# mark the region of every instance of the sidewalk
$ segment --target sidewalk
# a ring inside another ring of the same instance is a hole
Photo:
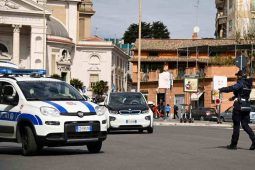
[[[209,121],[202,121],[196,120],[192,123],[179,123],[181,122],[177,119],[170,119],[164,120],[161,118],[159,119],[154,119],[154,125],[157,126],[185,126],[202,127],[219,127],[232,128],[232,122],[224,122],[221,124],[217,124],[217,122]],[[250,126],[254,126],[255,128],[255,124],[254,124]]]

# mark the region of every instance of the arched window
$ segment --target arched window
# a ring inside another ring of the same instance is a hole
[[[4,44],[0,43],[0,53],[8,53],[8,49],[7,48]]]
[[[92,65],[99,65],[100,63],[100,61],[99,56],[95,55],[92,55],[90,58],[89,64],[90,63]]]

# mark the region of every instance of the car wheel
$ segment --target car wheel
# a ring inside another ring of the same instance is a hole
[[[97,141],[99,142],[95,142],[87,144],[87,148],[90,153],[99,153],[101,149],[102,145],[102,141]]]
[[[200,119],[200,121],[204,121],[204,116],[201,116]]]
[[[25,126],[21,135],[22,141],[22,154],[25,156],[34,155],[37,151],[37,150],[41,148],[38,148],[34,134],[32,130],[29,126]]]
[[[220,117],[220,121],[222,122],[226,122],[225,121],[224,117]]]
[[[138,131],[139,133],[143,133],[143,129],[139,129]]]
[[[147,131],[149,134],[153,133],[153,128],[151,127],[150,126],[147,130]]]

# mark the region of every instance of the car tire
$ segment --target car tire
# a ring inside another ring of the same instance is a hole
[[[23,130],[22,137],[21,135],[22,141],[22,154],[25,156],[30,156],[35,154],[38,150],[39,149],[37,144],[36,141],[35,136],[32,130],[29,126],[25,126]]]
[[[220,122],[225,122],[225,121],[224,117],[220,117]]]
[[[94,142],[87,144],[87,148],[90,153],[99,153],[102,147],[102,141],[97,141],[99,142]]]
[[[147,130],[148,133],[151,134],[153,133],[153,127],[149,127]]]

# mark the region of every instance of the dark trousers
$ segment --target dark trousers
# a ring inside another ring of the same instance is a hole
[[[178,112],[176,111],[174,111],[174,120],[176,116],[179,120]]]
[[[249,112],[242,112],[234,109],[233,112],[232,118],[234,126],[233,129],[232,139],[231,142],[232,145],[237,145],[239,137],[240,131],[240,122],[244,130],[249,136],[252,142],[255,142],[255,137],[254,133],[248,124],[250,121],[250,117]]]

